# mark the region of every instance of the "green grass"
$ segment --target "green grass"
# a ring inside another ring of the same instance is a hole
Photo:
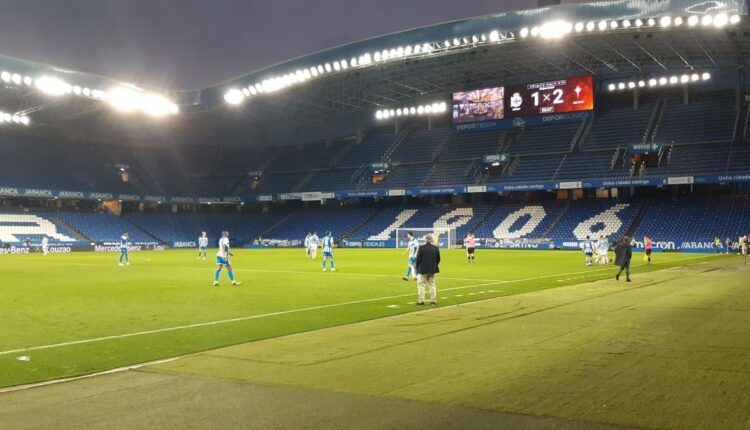
[[[232,287],[223,273],[220,287],[210,287],[214,268],[211,255],[208,261],[196,261],[194,251],[180,251],[132,253],[130,267],[117,267],[117,254],[21,255],[0,257],[0,387],[78,375],[235,344],[415,311],[415,284],[402,281],[406,258],[397,250],[376,250],[342,249],[337,251],[337,273],[321,272],[320,262],[305,258],[302,250],[237,250],[233,263],[241,286]],[[479,251],[476,265],[467,265],[461,250],[444,251],[438,283],[439,291],[447,292],[439,302],[442,306],[586,282],[613,276],[613,267],[584,267],[582,254],[575,252],[521,251]],[[654,266],[643,266],[639,255],[634,256],[634,273],[656,270],[713,257],[675,254],[657,254]],[[20,355],[31,356],[31,361],[17,361]]]

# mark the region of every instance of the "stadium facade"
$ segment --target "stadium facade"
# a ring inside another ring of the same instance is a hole
[[[122,229],[137,230],[141,243],[160,242],[188,245],[199,229],[233,228],[243,244],[261,236],[292,244],[310,230],[330,229],[353,245],[390,246],[396,227],[453,227],[459,236],[472,231],[500,246],[573,247],[587,235],[650,234],[663,239],[663,249],[707,249],[715,236],[733,239],[750,229],[746,183],[750,182],[750,119],[744,70],[750,34],[746,1],[645,1],[633,0],[557,6],[478,17],[419,28],[336,47],[281,63],[205,89],[182,92],[162,91],[12,58],[0,57],[0,134],[0,190],[8,223],[52,224],[55,233],[81,243],[113,241]],[[18,243],[41,232],[3,235],[1,242]],[[692,232],[664,221],[677,212]],[[118,216],[82,213],[104,207]],[[18,214],[18,206],[52,209]]]

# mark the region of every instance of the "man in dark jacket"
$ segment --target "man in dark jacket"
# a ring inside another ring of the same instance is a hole
[[[631,283],[630,274],[630,263],[632,256],[632,248],[629,237],[624,236],[615,247],[615,255],[616,253],[615,264],[620,268],[616,276],[616,280],[619,280],[620,275],[624,270],[626,274],[626,281]]]
[[[430,304],[434,305],[437,301],[437,293],[435,281],[435,275],[439,273],[440,253],[438,247],[433,244],[433,236],[428,234],[425,238],[425,244],[419,247],[416,256],[416,265],[418,276],[417,280],[418,290],[418,298],[417,305],[425,305],[425,287],[429,284],[430,292]]]

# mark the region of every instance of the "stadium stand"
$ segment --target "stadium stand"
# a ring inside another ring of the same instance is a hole
[[[57,217],[83,235],[93,241],[105,243],[118,243],[122,233],[128,231],[132,243],[156,243],[160,241],[119,216],[97,213],[71,212],[60,212],[55,215]]]
[[[189,213],[179,214],[157,213],[132,213],[125,216],[128,221],[157,238],[162,242],[185,242],[196,241],[201,231],[206,231],[213,244],[220,236],[223,230],[230,231],[233,240],[240,243],[249,242],[266,231],[275,224],[287,218],[292,213],[285,209],[278,209],[272,213],[260,213],[256,212],[239,214],[219,213],[193,214]]]
[[[39,245],[43,237],[47,237],[50,245],[78,245],[85,244],[77,234],[60,223],[52,214],[46,213],[33,212],[29,213],[25,212],[0,212],[0,243],[15,245],[20,245],[26,241],[34,245]]]
[[[601,235],[617,238],[622,236],[630,227],[640,208],[639,203],[614,203],[610,201],[594,201],[592,202],[578,202],[572,203],[560,215],[545,237],[550,239],[563,241],[578,240],[584,240],[589,235],[592,239]]]
[[[307,232],[317,232],[321,238],[325,231],[331,230],[335,238],[339,238],[350,232],[365,219],[372,215],[375,209],[351,207],[352,208],[323,208],[298,210],[282,223],[267,231],[262,237],[269,239],[303,240]]]
[[[581,125],[580,121],[572,123],[555,124],[525,127],[519,133],[516,142],[511,145],[509,152],[515,154],[532,154],[562,152],[566,152],[570,151],[573,140]]]
[[[688,143],[722,141],[728,141],[732,139],[737,113],[732,103],[726,101],[734,99],[734,93],[725,91],[719,91],[708,93],[699,94],[689,103],[683,103],[682,95],[674,94],[666,99],[662,121],[658,124],[653,140],[658,142],[669,143],[667,142]]]
[[[643,142],[647,131],[647,127],[657,105],[654,101],[641,104],[637,110],[632,108],[632,99],[629,107],[621,107],[603,108],[598,111],[587,136],[582,145],[582,149],[613,149],[619,147],[626,147],[631,144]]]

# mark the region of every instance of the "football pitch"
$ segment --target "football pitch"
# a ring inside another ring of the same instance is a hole
[[[738,257],[685,254],[656,254],[652,266],[643,265],[640,254],[634,255],[633,283],[615,282],[613,266],[585,266],[580,252],[480,250],[476,264],[467,264],[462,250],[444,250],[439,279],[439,305],[427,308],[415,306],[416,283],[403,281],[406,259],[399,250],[338,249],[336,255],[337,272],[322,272],[319,260],[308,260],[302,250],[237,250],[233,263],[240,286],[231,286],[223,273],[220,287],[211,287],[214,259],[196,261],[194,250],[131,253],[131,267],[117,267],[115,254],[21,255],[0,258],[0,386],[8,387],[93,373],[186,355],[179,360],[150,366],[136,377],[113,373],[105,384],[116,388],[146,377],[146,385],[165,383],[165,375],[188,374],[195,385],[207,375],[262,384],[301,385],[313,392],[276,392],[279,399],[301,396],[308,402],[360,405],[369,401],[334,397],[341,394],[388,397],[369,411],[398,411],[415,405],[390,404],[391,399],[427,400],[425,414],[435,403],[457,408],[452,419],[461,416],[480,427],[486,411],[581,420],[574,422],[663,427],[690,427],[699,416],[713,424],[722,413],[702,408],[701,414],[678,417],[682,399],[693,390],[721,399],[735,425],[744,421],[737,411],[748,406],[748,397],[735,394],[748,385],[747,336],[747,307],[735,300],[747,272],[728,271],[727,265],[745,270]],[[690,368],[669,364],[684,352],[708,373],[699,382],[689,377]],[[694,331],[693,348],[665,343],[654,351],[648,346],[665,342],[680,329]],[[722,320],[733,322],[722,331],[722,341],[698,335],[702,324],[718,325]],[[722,318],[690,318],[692,310],[717,312]],[[674,409],[665,416],[653,406],[663,403]],[[187,392],[234,388],[180,387]],[[266,385],[262,397],[272,404],[276,398]],[[629,376],[621,386],[611,386],[620,374]],[[634,381],[627,369],[640,371]],[[273,407],[290,407],[277,399]],[[630,409],[616,410],[618,404],[626,403]],[[282,427],[300,425],[287,420]]]

